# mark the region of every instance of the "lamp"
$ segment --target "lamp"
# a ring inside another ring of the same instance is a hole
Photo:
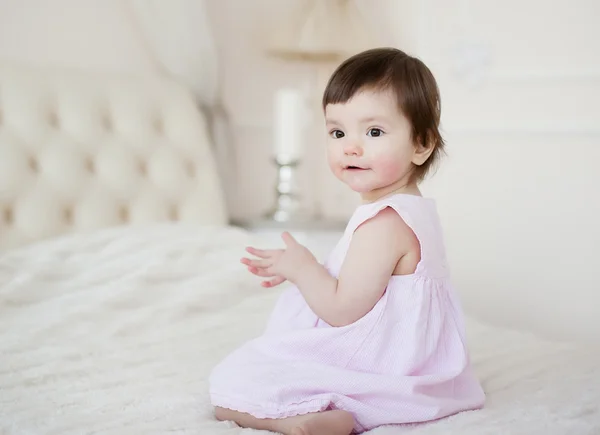
[[[373,42],[370,34],[367,30],[362,15],[355,2],[351,0],[313,0],[306,3],[304,9],[294,16],[298,18],[291,23],[285,23],[274,31],[272,43],[267,51],[269,55],[285,60],[318,63],[323,62],[327,63],[338,61],[349,54],[364,50]]]
[[[305,2],[303,9],[294,14],[291,22],[283,22],[272,34],[271,43],[266,51],[269,56],[288,62],[313,64],[321,69],[325,66],[333,66],[350,55],[372,46],[374,42],[366,26],[361,13],[353,0],[312,0]],[[276,92],[274,104],[274,161],[277,166],[276,195],[275,204],[266,217],[273,224],[327,227],[331,226],[338,227],[340,223],[328,223],[320,220],[316,214],[310,215],[305,212],[302,206],[300,190],[296,181],[297,176],[296,172],[301,163],[304,144],[302,133],[307,125],[311,124],[307,115],[316,111],[318,101],[316,90],[319,86],[319,68],[309,90],[309,99],[300,90],[291,88],[281,89]],[[290,140],[290,133],[300,135]],[[288,134],[280,135],[285,130]]]

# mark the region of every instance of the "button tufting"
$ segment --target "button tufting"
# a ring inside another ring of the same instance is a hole
[[[138,168],[139,172],[142,176],[146,177],[148,172],[147,162],[144,160],[139,160],[138,163]]]
[[[40,169],[38,160],[33,156],[30,156],[28,160],[28,165],[32,172],[37,173],[38,173]]]
[[[194,178],[196,173],[196,168],[193,162],[187,161],[185,163],[184,161],[185,169],[187,174],[190,178]]]
[[[160,136],[164,135],[164,123],[161,117],[155,117],[152,124],[153,124],[154,130],[157,135]]]
[[[12,208],[8,207],[6,207],[3,212],[3,220],[9,225],[13,224],[14,220],[14,216]]]
[[[63,210],[63,218],[66,224],[67,223],[68,225],[72,225],[74,216],[74,213],[72,207],[65,207]]]
[[[95,171],[96,170],[94,161],[92,157],[90,156],[88,156],[85,160],[85,167],[87,171],[93,174]]]
[[[179,213],[178,209],[176,205],[172,205],[169,210],[168,218],[173,221],[177,221],[179,218]]]
[[[58,128],[59,126],[59,119],[57,113],[54,111],[49,111],[48,116],[48,124],[54,128]]]
[[[124,205],[120,207],[119,212],[119,217],[122,222],[128,222],[130,219],[130,215],[129,210],[127,206]]]
[[[112,130],[113,128],[113,126],[111,118],[109,114],[107,113],[105,113],[101,115],[101,124],[102,128],[108,131]]]
[[[53,75],[28,69],[24,71],[0,66],[0,87],[3,93],[0,108],[0,251],[45,238],[75,231],[88,231],[116,225],[185,220],[204,224],[227,223],[219,187],[219,180],[211,158],[212,148],[204,120],[194,109],[193,96],[180,87],[173,88],[170,82],[154,82],[147,86],[129,78],[111,78],[103,74],[96,77],[74,74],[72,84],[66,71],[55,81]]]

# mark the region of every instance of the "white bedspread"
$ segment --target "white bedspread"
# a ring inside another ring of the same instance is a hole
[[[135,229],[116,229],[43,243],[0,256],[0,434],[72,435],[77,434],[237,434],[243,431],[229,423],[215,422],[208,402],[206,377],[212,366],[237,345],[260,332],[279,290],[265,290],[238,262],[249,236],[235,229],[202,229],[180,226],[155,226]],[[551,434],[588,435],[600,433],[600,359],[598,347],[550,344],[523,334],[490,328],[471,322],[469,328],[473,360],[488,394],[487,408],[410,429],[409,433],[419,435]],[[376,435],[400,433],[399,428],[381,428],[371,432]]]

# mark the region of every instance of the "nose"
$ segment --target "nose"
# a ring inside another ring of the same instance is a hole
[[[346,141],[346,142],[343,147],[344,154],[350,156],[362,156],[363,152],[362,148],[358,142],[356,141]]]

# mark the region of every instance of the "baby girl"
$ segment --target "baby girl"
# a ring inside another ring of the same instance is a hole
[[[310,251],[284,232],[285,249],[246,249],[254,257],[241,259],[251,273],[264,278],[263,286],[270,287],[289,282],[273,311],[264,334],[237,349],[216,367],[210,376],[210,393],[217,419],[235,421],[239,426],[295,435],[344,435],[359,433],[381,426],[427,422],[484,406],[485,395],[473,372],[466,343],[462,309],[451,282],[441,227],[434,200],[422,196],[418,186],[443,152],[444,143],[440,133],[440,99],[437,84],[430,70],[419,60],[393,48],[377,48],[360,53],[344,61],[333,74],[325,90],[322,102],[328,136],[327,157],[332,172],[339,180],[361,196],[361,203],[352,214],[344,234],[323,265],[318,262]]]

